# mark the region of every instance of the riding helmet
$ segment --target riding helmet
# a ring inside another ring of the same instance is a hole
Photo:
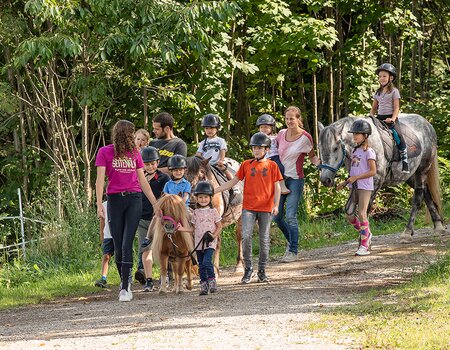
[[[214,190],[212,184],[207,181],[199,181],[195,187],[193,193],[195,195],[204,194],[212,196],[214,195]]]
[[[365,120],[361,119],[357,119],[352,125],[349,131],[347,132],[352,133],[357,133],[370,135],[372,131],[371,125]]]
[[[275,121],[274,117],[269,114],[264,114],[260,116],[259,116],[256,122],[256,126],[267,125],[273,126],[275,125]]]
[[[251,137],[250,142],[250,146],[269,147],[271,146],[271,141],[269,137],[265,134],[261,132],[257,132]]]
[[[204,116],[201,123],[201,127],[207,127],[216,128],[220,128],[220,120],[218,116],[214,114],[208,114]]]
[[[160,159],[160,156],[158,151],[155,147],[149,146],[145,147],[141,150],[141,155],[144,163],[155,161]]]
[[[383,63],[375,71],[377,75],[381,71],[385,71],[389,73],[389,74],[393,76],[393,81],[395,81],[397,77],[397,74],[396,69],[392,64],[388,63]]]
[[[168,170],[177,169],[187,168],[187,162],[185,157],[181,155],[175,155],[171,157],[170,157],[168,161]]]

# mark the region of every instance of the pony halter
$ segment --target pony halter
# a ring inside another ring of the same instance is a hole
[[[336,168],[333,167],[327,164],[322,164],[318,165],[318,169],[320,170],[325,169],[329,170],[335,173],[343,166],[346,156],[347,158],[347,153],[344,142],[343,143],[342,137],[339,142],[341,146],[342,154],[342,158]]]
[[[164,216],[164,214],[161,218],[162,224],[164,231],[168,234],[172,234],[176,231],[178,226],[180,223],[176,221],[176,220],[169,216]]]

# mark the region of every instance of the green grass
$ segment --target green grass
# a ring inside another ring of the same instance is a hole
[[[328,314],[323,316],[320,321],[309,324],[307,328],[313,331],[324,330],[338,334],[346,334],[354,338],[360,348],[377,349],[450,349],[450,325],[449,321],[450,309],[450,253],[446,253],[423,273],[418,275],[410,282],[398,287],[363,294],[356,305],[334,309]]]

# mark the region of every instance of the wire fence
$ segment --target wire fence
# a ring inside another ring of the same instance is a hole
[[[47,224],[47,222],[40,220],[25,217],[23,211],[21,191],[18,187],[17,191],[19,202],[19,216],[14,216],[0,217],[0,220],[19,220],[20,222],[21,241],[5,246],[0,246],[0,251],[5,251],[9,252],[14,251],[20,252],[18,251],[22,250],[23,258],[26,259],[26,244],[38,241],[40,239],[34,239],[27,241],[25,239],[25,221],[29,221],[43,224]]]

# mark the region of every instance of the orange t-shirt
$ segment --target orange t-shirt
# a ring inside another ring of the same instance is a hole
[[[274,205],[275,183],[282,180],[283,178],[276,163],[269,159],[265,159],[258,161],[251,159],[252,160],[247,160],[242,163],[236,175],[242,182],[244,179],[243,209],[252,211],[265,212],[271,212]]]

